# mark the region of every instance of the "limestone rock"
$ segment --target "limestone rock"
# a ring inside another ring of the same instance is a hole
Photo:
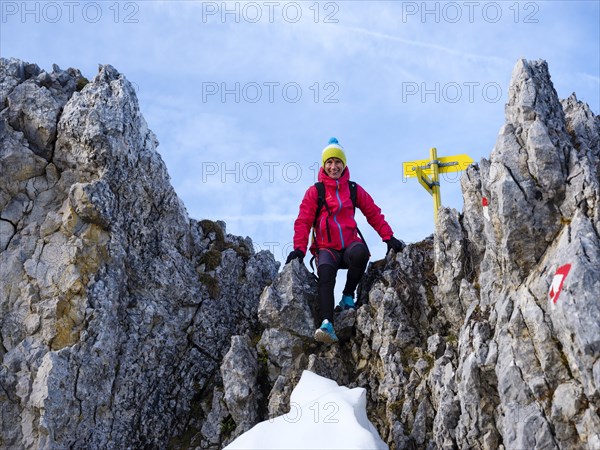
[[[269,415],[288,412],[290,389],[304,368],[344,384],[367,388],[369,417],[390,448],[567,449],[600,449],[599,387],[600,323],[600,250],[599,231],[600,119],[573,95],[561,103],[553,88],[545,61],[516,63],[506,108],[506,120],[490,158],[468,168],[461,179],[464,201],[464,212],[440,209],[434,237],[408,247],[401,253],[371,264],[359,288],[358,308],[349,327],[347,340],[335,346],[321,347],[295,337],[293,333],[308,335],[309,313],[312,296],[303,287],[310,277],[289,266],[263,295],[273,299],[267,323],[276,323],[278,328],[263,332],[263,352],[269,368]],[[287,313],[293,296],[297,313]],[[277,311],[288,320],[284,324],[278,317]],[[273,298],[273,292],[287,293]]]
[[[292,330],[300,336],[312,338],[316,324],[312,312],[316,307],[316,282],[310,282],[310,276],[305,266],[296,260],[285,267],[277,282],[266,288],[261,297],[258,314],[261,324],[265,327]]]
[[[232,421],[236,424],[236,428],[228,438],[234,438],[247,431],[258,421],[258,405],[261,400],[258,378],[258,360],[256,351],[252,346],[248,336],[234,336],[231,340],[231,346],[221,365],[221,374],[223,381],[223,387],[225,392],[224,401],[231,416]]]
[[[559,102],[545,61],[519,61],[514,69],[504,123],[491,155],[466,170],[462,178],[463,212],[441,208],[433,236],[370,264],[357,292],[357,311],[336,312],[335,326],[341,339],[337,345],[322,345],[312,340],[318,314],[316,280],[298,260],[286,265],[280,273],[270,252],[253,252],[251,239],[229,235],[223,222],[190,219],[170,184],[166,168],[156,150],[158,141],[142,118],[132,85],[114,68],[104,65],[89,83],[75,69],[46,71],[21,61],[0,59],[0,327],[0,446],[4,448],[139,448],[218,449],[257,423],[289,412],[291,391],[306,369],[352,388],[364,388],[368,417],[388,446],[395,449],[471,448],[482,449],[600,449],[600,228],[600,118],[574,96]]]
[[[560,103],[552,86],[546,62],[519,61],[514,70],[506,112],[507,119],[489,161],[483,160],[478,168],[470,168],[462,180],[465,203],[463,236],[475,253],[467,251],[461,261],[465,275],[454,280],[452,293],[459,289],[459,283],[477,282],[473,307],[466,315],[459,338],[458,370],[454,380],[459,388],[456,397],[463,411],[454,432],[456,444],[489,448],[502,444],[507,448],[595,448],[597,415],[588,405],[598,403],[598,382],[594,380],[594,362],[599,354],[600,312],[596,294],[600,277],[597,209],[598,205],[599,118],[573,96]],[[550,294],[558,288],[553,282],[556,271],[568,263],[571,270],[556,302]],[[570,404],[551,402],[557,391],[577,393]],[[456,241],[455,233],[438,226],[435,238],[443,242]],[[475,272],[479,276],[471,281],[467,269],[474,261],[481,261]],[[486,214],[478,207],[477,193],[489,203]],[[442,435],[453,436],[451,427]],[[460,393],[463,382],[466,390]]]
[[[278,266],[269,252],[253,253],[251,241],[226,234],[222,223],[191,220],[170,184],[166,169],[156,150],[157,141],[140,114],[135,94],[129,82],[111,66],[101,66],[97,76],[86,85],[78,71],[55,68],[50,73],[17,60],[0,59],[1,82],[0,149],[0,339],[0,384],[1,448],[188,448],[193,442],[208,448],[220,448],[229,413],[222,393],[219,397],[220,366],[232,335],[240,335],[258,326],[257,310],[260,293],[274,278]],[[210,271],[199,271],[210,261]]]

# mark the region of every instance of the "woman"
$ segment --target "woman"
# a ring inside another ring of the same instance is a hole
[[[317,261],[318,286],[320,310],[322,325],[315,331],[315,339],[320,342],[333,343],[339,341],[333,328],[334,296],[335,279],[339,268],[348,269],[347,279],[339,306],[344,309],[355,308],[354,293],[359,282],[365,271],[370,255],[367,247],[359,235],[354,215],[355,206],[361,210],[369,223],[387,244],[389,250],[402,251],[405,243],[393,237],[393,231],[385,220],[384,216],[369,194],[360,186],[354,183],[356,187],[351,189],[350,175],[343,149],[336,138],[331,138],[322,153],[322,165],[317,178],[324,187],[324,204],[322,208],[318,208],[319,195],[317,185],[311,186],[306,192],[300,206],[299,213],[294,225],[294,249],[288,256],[286,264],[297,258],[302,260],[306,253],[310,231],[314,227],[312,243],[310,249]],[[355,205],[353,204],[351,192],[355,189]]]

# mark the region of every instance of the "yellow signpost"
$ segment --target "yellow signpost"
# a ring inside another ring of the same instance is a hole
[[[419,182],[433,198],[434,206],[434,218],[437,219],[438,210],[441,205],[441,201],[439,173],[458,172],[466,169],[473,161],[468,155],[464,154],[437,158],[437,148],[430,148],[430,159],[412,161],[403,163],[403,173],[406,178],[416,177]]]

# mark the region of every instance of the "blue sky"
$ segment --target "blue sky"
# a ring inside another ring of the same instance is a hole
[[[336,136],[345,148],[352,179],[364,186],[380,206],[398,238],[416,243],[433,232],[432,199],[415,180],[402,177],[402,161],[427,158],[430,147],[436,147],[440,156],[467,153],[476,161],[490,154],[504,119],[504,109],[512,69],[519,58],[547,60],[558,95],[563,99],[574,92],[598,114],[600,110],[600,14],[598,1],[472,2],[340,1],[207,2],[187,1],[112,1],[32,2],[0,1],[0,54],[38,64],[43,69],[76,67],[91,80],[100,64],[111,64],[135,84],[143,115],[160,142],[159,151],[168,168],[174,187],[194,219],[224,220],[230,233],[251,237],[257,249],[270,249],[281,262],[291,249],[293,225],[303,193],[315,180],[321,151],[331,136]],[[442,179],[442,203],[460,210],[463,203],[456,175]],[[385,247],[359,214],[359,223],[376,260],[384,256]]]

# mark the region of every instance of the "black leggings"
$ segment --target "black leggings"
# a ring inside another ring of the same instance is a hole
[[[357,241],[352,243],[345,249],[340,251],[328,249],[323,249],[319,251],[318,258],[318,267],[317,271],[319,280],[318,287],[319,291],[320,321],[326,319],[333,323],[334,301],[334,290],[338,268],[348,269],[347,277],[345,286],[343,290],[343,294],[353,296],[356,288],[361,278],[364,273],[370,256],[367,248],[365,244]]]

